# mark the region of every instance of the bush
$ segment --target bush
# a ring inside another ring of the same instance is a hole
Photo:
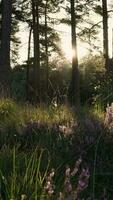
[[[26,99],[26,69],[24,65],[20,66],[16,66],[13,70],[12,73],[12,77],[11,90],[13,98],[17,100],[18,101],[25,101]]]
[[[4,120],[4,119],[9,117],[14,114],[15,114],[16,111],[17,113],[17,106],[15,102],[9,99],[1,99],[0,102],[0,120]]]

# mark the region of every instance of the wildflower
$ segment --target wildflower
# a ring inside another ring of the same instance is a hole
[[[60,196],[59,196],[58,200],[64,200],[64,196],[63,193],[60,192]]]
[[[81,173],[79,177],[77,188],[77,193],[80,193],[82,191],[86,188],[87,188],[90,175],[89,170],[88,168],[85,169],[83,168]]]
[[[57,98],[56,96],[52,101],[51,103],[54,108],[57,108],[58,107]]]
[[[65,185],[66,193],[71,193],[72,191],[72,185],[70,179],[66,179],[65,181]]]
[[[48,175],[52,178],[55,174],[54,168],[53,170],[52,168],[50,175]]]
[[[22,194],[21,196],[21,200],[27,200],[27,195],[26,194]]]
[[[82,160],[82,158],[79,158],[78,161],[76,161],[74,169],[71,174],[71,176],[73,176],[78,172],[80,164],[81,164]]]
[[[81,164],[82,160],[80,157],[76,162],[75,165],[74,169],[71,173],[71,170],[69,166],[66,167],[65,175],[65,177],[66,175],[64,184],[65,188],[65,191],[67,194],[72,192],[73,188],[72,189],[71,178],[72,176],[76,176],[74,175],[78,172],[80,164]]]
[[[68,125],[59,125],[59,131],[64,134],[67,135],[69,135],[73,133],[73,127],[72,127],[67,124]]]
[[[83,168],[78,180],[77,187],[75,188],[74,189],[71,182],[71,178],[78,172],[80,165],[82,161],[82,160],[81,156],[76,162],[73,170],[72,172],[69,166],[66,167],[65,175],[64,188],[63,194],[62,192],[60,192],[58,200],[74,200],[79,199],[79,196],[82,191],[86,188],[87,188],[90,175],[89,171],[89,167]]]
[[[70,175],[71,168],[70,170],[69,166],[66,167],[66,172],[65,173],[66,177],[69,177]]]
[[[46,182],[44,188],[45,190],[48,194],[50,197],[54,192],[53,178],[55,173],[53,168],[50,173],[46,179]]]
[[[106,114],[104,124],[106,125],[110,124],[113,120],[113,104],[112,102],[111,106],[107,105],[106,112]]]

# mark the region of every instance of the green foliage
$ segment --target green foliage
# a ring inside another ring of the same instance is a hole
[[[77,2],[75,2],[75,11],[76,15],[77,31],[78,40],[79,40],[88,44],[89,45],[89,49],[93,52],[93,48],[95,50],[97,48],[98,48],[95,44],[97,39],[100,28],[99,22],[97,23],[94,22],[94,20],[92,20],[92,16],[93,14],[95,15],[96,10],[97,12],[97,7],[100,7],[96,5],[100,4],[99,3],[98,0],[93,1],[91,0],[80,0]],[[67,0],[66,4],[66,8],[65,9],[68,15],[59,22],[69,25],[71,25],[71,18],[70,20],[71,13],[70,2],[71,1]]]
[[[11,85],[12,93],[13,98],[20,101],[25,101],[26,99],[26,68],[25,70],[24,65],[20,66],[18,66],[13,69],[12,76],[12,81]]]
[[[48,99],[48,103],[52,102],[55,99],[53,98],[57,98],[59,103],[61,103],[65,101],[66,99],[69,82],[71,74],[70,62],[69,64],[63,57],[62,61],[61,58],[57,57],[56,56],[49,64],[49,78]],[[12,94],[13,98],[21,102],[26,100],[26,91],[27,87],[26,86],[27,82],[26,77],[26,71],[27,65],[18,65],[20,66],[16,66],[12,71],[12,85],[11,83]],[[46,77],[44,71],[45,73],[44,67],[46,66],[43,66],[43,68],[41,71],[41,91],[42,99],[45,99],[45,91]],[[29,83],[30,85],[30,89],[33,88],[34,81],[33,76],[33,71],[32,64],[31,62],[30,68],[29,79],[30,79]],[[29,95],[29,99],[32,103],[32,90],[30,90]]]
[[[96,93],[97,94],[94,98],[94,102],[98,104],[100,104],[105,108],[107,104],[108,104],[112,103],[113,99],[113,73],[111,70],[111,72],[107,74],[103,74],[103,75],[100,80],[97,80],[97,86],[95,87]]]
[[[82,104],[91,104],[97,102],[103,102],[105,106],[107,103],[112,101],[112,72],[107,76],[103,74],[105,74],[104,63],[103,59],[101,55],[95,55],[93,56],[89,54],[86,58],[85,57],[79,67],[80,71],[80,88],[81,100]],[[54,103],[55,100],[58,104],[62,103],[67,102],[67,97],[69,85],[71,77],[71,72],[70,63],[69,63],[64,59],[62,60],[57,57],[50,62],[49,68],[49,81],[48,96],[48,100],[49,104],[50,102]],[[23,65],[21,66],[17,66],[17,67],[13,69],[12,78],[12,95],[16,100],[21,101],[25,101],[26,99],[26,69],[24,68],[28,67]],[[45,97],[45,86],[46,78],[44,74],[44,71],[42,69],[41,76],[41,87],[42,99],[46,98]],[[32,68],[30,71],[30,80],[31,88],[33,84],[32,75]],[[29,98],[30,99],[32,100],[32,93],[31,91]]]
[[[99,92],[97,95],[97,91],[98,85],[103,79],[104,71],[104,64],[102,56],[97,55],[93,56],[92,56],[89,54],[83,61],[80,66],[80,79],[81,95],[81,99],[82,103],[90,104],[94,101],[93,99],[99,94],[100,96]]]
[[[101,199],[103,191],[103,187],[107,188],[111,187],[112,180],[106,181],[108,178],[108,174],[112,173],[113,167],[113,161],[112,157],[113,149],[113,143],[111,139],[112,135],[112,130],[107,129],[104,125],[104,113],[99,110],[92,110],[86,107],[77,113],[74,109],[66,106],[60,106],[56,107],[52,106],[48,107],[42,105],[35,107],[31,105],[17,105],[14,101],[7,99],[1,99],[0,102],[1,113],[9,113],[0,118],[0,189],[1,199],[19,199],[22,194],[28,196],[31,200],[36,198],[39,199],[48,199],[44,192],[44,187],[45,179],[50,169],[55,168],[56,170],[55,184],[56,184],[55,192],[59,193],[63,187],[64,178],[61,173],[65,171],[66,164],[68,164],[72,170],[76,160],[81,155],[84,161],[84,168],[87,162],[90,168],[91,177],[89,186],[87,190],[83,192],[81,198],[87,198],[93,194],[97,199]],[[113,196],[112,191],[108,189],[107,192],[111,200]],[[57,199],[54,195],[53,199]]]
[[[57,57],[56,59],[54,59],[51,63],[50,68],[51,66],[50,74],[49,91],[49,96],[50,100],[54,99],[56,96],[56,98],[58,102],[56,103],[62,103],[66,101],[67,97],[68,89],[71,76],[71,72],[70,63],[66,62],[65,60],[59,61]]]
[[[0,141],[0,145],[3,145],[3,143],[7,143],[12,141],[12,145],[17,138],[17,140],[19,139],[20,141],[20,136],[25,134],[31,130],[33,130],[34,130],[34,124],[36,124],[36,127],[35,132],[33,131],[29,134],[32,139],[32,133],[33,133],[34,136],[39,137],[39,135],[34,133],[38,130],[37,129],[37,127],[39,132],[44,132],[44,135],[47,131],[47,138],[49,135],[51,139],[51,134],[49,134],[52,130],[52,126],[55,124],[67,124],[69,120],[70,121],[73,120],[73,114],[69,108],[65,106],[60,106],[56,108],[54,106],[47,107],[44,105],[42,105],[34,107],[31,105],[20,105],[9,99],[1,99],[0,102],[0,135],[1,139]],[[48,127],[49,125],[50,129],[49,131]],[[30,124],[31,128],[31,129],[29,127]],[[32,126],[32,122],[34,123]],[[35,138],[33,139],[35,142]],[[43,137],[43,134],[42,137],[45,140]]]
[[[0,102],[0,120],[4,120],[5,118],[9,117],[15,113],[16,110],[17,112],[17,107],[15,103],[16,102],[11,101],[13,100],[7,99],[1,99]]]
[[[112,81],[113,74],[112,76],[112,71],[107,75],[105,74],[104,63],[103,59],[101,55],[95,55],[93,56],[89,54],[86,58],[84,58],[79,67],[80,71],[80,87],[81,101],[83,105],[86,104],[100,104],[105,106],[108,104],[106,103],[111,103],[113,98],[112,91],[113,90],[112,86],[113,79]],[[59,104],[66,102],[67,102],[67,97],[70,80],[71,76],[71,72],[70,63],[69,63],[65,60],[58,59],[58,57],[57,57],[51,61],[49,67],[50,68],[49,73],[49,79],[48,98],[48,102],[54,104],[55,101]],[[12,79],[12,96],[18,101],[25,101],[26,99],[26,66],[22,65],[23,66],[17,66],[14,70],[13,68]],[[42,69],[41,75],[41,79],[42,85],[41,83],[42,95],[43,99],[44,99],[45,91],[44,92],[46,79]],[[31,88],[33,84],[32,75],[32,69],[30,72],[30,80]],[[33,100],[32,99],[32,91],[29,97],[29,99]]]
[[[19,153],[17,149],[13,148],[14,149],[9,149],[6,147],[1,150],[0,155],[0,183],[0,191],[1,197],[0,195],[1,200],[8,199],[21,199],[22,195],[26,196],[30,199],[47,199],[47,194],[45,194],[44,187],[44,182],[48,172],[49,164],[49,156],[46,160],[46,165],[42,167],[42,160],[44,165],[44,157],[47,156],[47,152],[43,150],[41,151],[37,148],[33,151],[29,153],[25,153],[23,152]],[[8,170],[6,169],[8,164]]]

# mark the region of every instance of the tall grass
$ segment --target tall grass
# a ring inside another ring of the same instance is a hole
[[[59,124],[66,123],[65,124],[72,120],[73,120],[74,116],[73,113],[69,107],[65,106],[59,106],[56,108],[53,106],[46,107],[45,105],[33,106],[28,104],[24,105],[15,103],[13,100],[9,99],[0,99],[0,121],[1,129],[4,123],[4,127],[11,126],[9,125],[16,126],[23,125],[30,121],[38,121],[43,123],[54,124],[61,123]]]
[[[50,160],[49,161],[49,156],[45,159],[45,155],[46,157],[48,155],[47,151],[43,150],[39,150],[37,147],[34,151],[26,153],[22,152],[20,153],[15,147],[11,150],[10,148],[10,152],[8,155],[8,161],[4,160],[4,154],[8,153],[8,148],[6,148],[2,149],[1,153],[0,164],[1,162],[0,171],[0,192],[1,196],[0,199],[3,200],[7,199],[8,200],[12,199],[16,200],[21,199],[21,196],[24,195],[28,198],[32,200],[33,199],[47,199],[47,194],[45,194],[44,187],[44,182],[48,172],[49,168],[49,164]],[[4,170],[3,166],[7,167],[7,171]],[[46,162],[44,165],[45,160]],[[42,164],[43,161],[43,166]]]
[[[74,109],[66,106],[60,106],[56,107],[52,106],[46,107],[45,105],[35,106],[24,104],[18,104],[14,101],[10,99],[1,99],[0,102],[0,196],[0,200],[20,200],[18,199],[24,200],[26,197],[31,200],[44,200],[50,198],[45,192],[44,187],[45,182],[50,169],[55,168],[57,173],[55,177],[56,188],[55,189],[56,194],[60,193],[64,179],[63,173],[65,173],[65,167],[68,163],[72,169],[75,162],[80,155],[84,158],[84,165],[88,163],[91,173],[89,188],[85,192],[81,198],[87,199],[88,197],[100,199],[105,188],[109,194],[109,199],[113,197],[113,192],[111,191],[112,179],[112,175],[107,182],[108,177],[107,173],[112,174],[113,169],[113,157],[112,159],[113,150],[112,131],[108,127],[104,127],[104,112],[99,107],[97,108],[90,109],[86,107],[77,113]],[[51,197],[51,199],[56,200],[59,195]],[[100,135],[102,136],[98,145],[98,140]]]

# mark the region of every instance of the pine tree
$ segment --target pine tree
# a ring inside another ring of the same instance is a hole
[[[72,60],[72,72],[71,87],[71,104],[77,106],[77,108],[80,104],[80,96],[79,81],[79,74],[78,63],[77,48],[76,27],[76,17],[75,8],[76,10],[75,5],[75,1],[73,0],[70,1],[71,11],[71,25],[72,41],[72,49],[73,53]]]
[[[107,0],[102,0],[102,7],[103,13],[102,11],[103,21],[103,52],[105,60],[105,66],[107,73],[109,70],[109,60],[108,45],[108,17],[107,4]]]
[[[59,37],[55,30],[52,28],[53,24],[53,20],[51,16],[49,16],[53,13],[56,13],[59,9],[59,5],[62,1],[60,0],[56,2],[55,0],[39,0],[41,1],[28,0],[27,2],[23,1],[23,7],[25,7],[29,3],[28,10],[27,8],[28,15],[24,15],[25,10],[23,13],[24,20],[23,21],[27,22],[31,27],[32,25],[33,32],[33,36],[34,50],[33,48],[34,55],[33,62],[34,70],[34,74],[32,78],[32,79],[36,81],[32,81],[35,82],[33,88],[34,92],[33,96],[38,97],[38,100],[41,99],[40,91],[42,91],[41,89],[41,85],[43,85],[46,91],[45,93],[47,98],[48,83],[49,75],[49,57],[53,51],[58,53],[60,52],[60,48],[58,47]],[[44,79],[44,83],[42,83],[43,77],[45,77]],[[43,70],[43,74],[42,76],[42,72]],[[36,89],[37,87],[37,91],[36,93]],[[28,78],[28,73],[27,76]]]
[[[6,0],[2,0],[2,14],[1,31],[1,40],[0,57],[0,91],[3,91],[3,94],[6,95],[7,95],[7,91],[9,94],[10,86],[10,47],[11,31],[11,25],[12,9],[12,1],[10,0],[4,1]]]
[[[65,23],[71,26],[72,34],[72,49],[73,53],[72,62],[72,76],[70,85],[69,90],[69,97],[71,104],[76,105],[80,105],[80,94],[79,75],[78,59],[77,46],[77,39],[87,42],[88,42],[89,46],[91,46],[90,49],[91,51],[92,45],[92,38],[95,39],[97,38],[95,36],[98,32],[97,28],[99,27],[99,23],[95,24],[90,19],[90,13],[93,12],[97,1],[88,0],[82,0],[76,1],[78,0],[73,0],[71,1],[67,0],[66,12],[68,13],[68,17],[64,19],[61,20],[62,23]]]
[[[40,49],[39,34],[39,2],[34,0],[32,0],[32,9],[33,25],[33,33],[34,49],[34,58],[33,62],[34,70],[34,94],[35,100],[37,103],[37,100],[40,101]]]

